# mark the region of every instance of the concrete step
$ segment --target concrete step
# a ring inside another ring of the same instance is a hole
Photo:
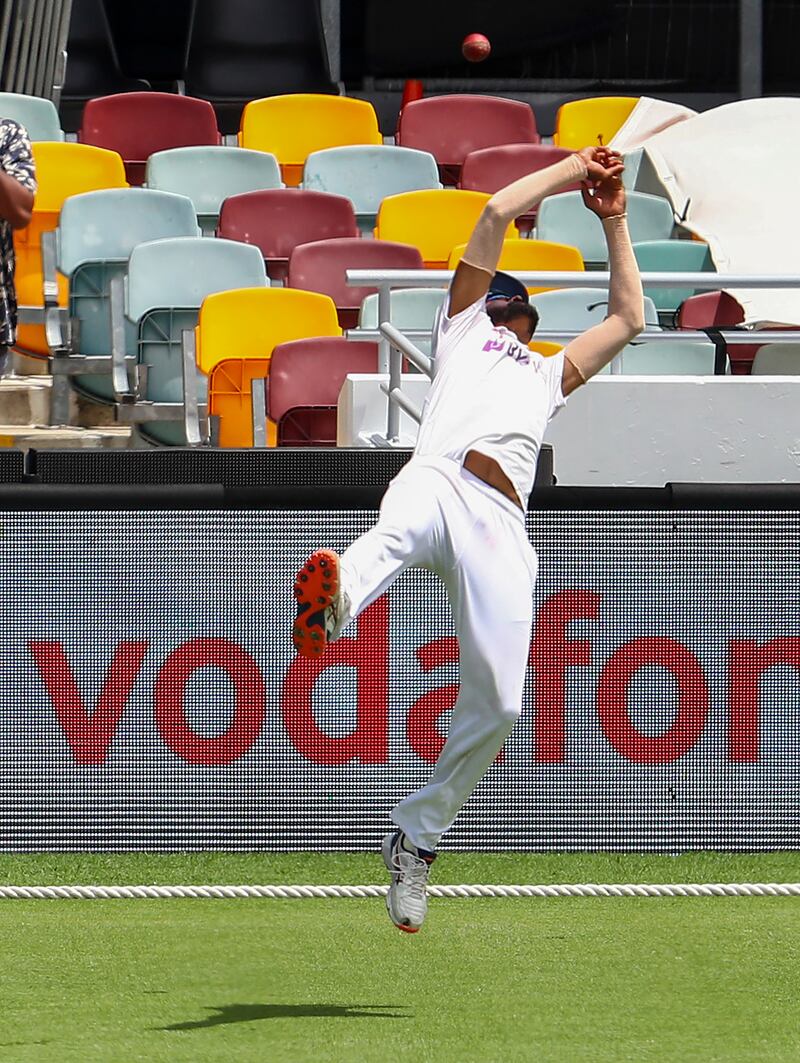
[[[0,423],[0,447],[7,447],[25,450],[32,448],[38,450],[61,449],[128,449],[131,432],[130,426],[111,426],[92,429],[5,424]]]
[[[0,423],[8,425],[49,425],[50,419],[52,384],[52,376],[40,375],[15,375],[7,375],[0,380]],[[92,402],[71,391],[69,403],[69,425],[81,428],[109,427],[115,424],[114,406]]]

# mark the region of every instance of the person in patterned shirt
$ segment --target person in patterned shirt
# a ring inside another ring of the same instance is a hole
[[[14,279],[15,258],[12,231],[24,227],[30,222],[36,186],[35,171],[30,140],[24,127],[11,119],[0,117],[0,376],[5,370],[8,348],[16,339],[17,307]]]

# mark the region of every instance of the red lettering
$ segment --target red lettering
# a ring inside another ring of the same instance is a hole
[[[759,719],[759,681],[762,674],[774,665],[785,664],[800,670],[800,638],[795,637],[775,638],[761,646],[752,640],[731,640],[729,647],[728,699],[730,715],[729,748],[729,760],[734,763],[758,763],[760,754]]]
[[[194,639],[184,644],[169,655],[159,673],[154,690],[155,723],[166,745],[188,763],[202,765],[222,765],[230,763],[245,754],[254,744],[263,724],[266,698],[263,678],[256,662],[237,644],[225,638]],[[217,667],[228,673],[235,687],[235,703],[232,721],[224,733],[213,737],[201,736],[192,730],[186,718],[184,703],[185,688],[190,677],[196,670],[210,666]]]
[[[600,723],[609,741],[621,754],[634,763],[647,764],[669,763],[682,756],[695,745],[705,726],[709,705],[709,695],[704,673],[697,658],[681,643],[662,637],[643,637],[627,643],[617,649],[605,666],[600,678],[597,698]],[[628,712],[628,688],[633,675],[645,665],[656,665],[670,670],[677,678],[679,686],[678,707],[675,719],[669,729],[657,736],[644,735],[632,725]]]
[[[313,762],[322,765],[342,765],[356,759],[363,764],[385,764],[388,759],[388,600],[384,594],[359,617],[357,637],[340,637],[328,647],[323,657],[311,660],[298,655],[293,660],[286,674],[282,695],[282,713],[287,733],[299,752]],[[340,666],[354,667],[357,672],[357,722],[354,730],[344,737],[332,737],[321,730],[316,721],[312,706],[312,696],[315,684],[324,670]]]
[[[54,707],[59,722],[76,762],[83,765],[99,765],[104,763],[112,740],[148,648],[146,641],[122,642],[117,646],[94,710],[90,712],[86,708],[61,642],[55,641],[30,641],[28,645]]]
[[[535,763],[564,763],[565,744],[566,668],[571,665],[589,665],[591,657],[591,644],[587,639],[567,640],[567,626],[571,621],[581,619],[597,620],[601,599],[600,593],[586,590],[565,590],[554,595],[545,601],[539,611],[530,650],[529,662],[535,674],[534,713],[533,734]]]
[[[460,686],[456,683],[433,689],[420,698],[410,707],[407,724],[409,744],[419,757],[431,764],[436,763],[445,741],[436,726],[440,715],[453,709]],[[457,663],[459,659],[458,640],[452,636],[435,640],[419,648],[415,653],[424,673],[448,663]]]

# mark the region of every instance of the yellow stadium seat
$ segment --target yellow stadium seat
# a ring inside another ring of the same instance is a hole
[[[306,158],[312,152],[333,147],[358,144],[381,145],[383,141],[374,108],[368,101],[332,95],[298,93],[270,97],[249,102],[242,113],[239,135],[241,147],[270,152],[276,156],[280,164],[284,182],[289,186],[300,185]]]
[[[526,239],[506,239],[504,243],[498,265],[499,269],[507,272],[538,271],[585,271],[584,262],[579,250],[572,246],[551,242]],[[447,269],[455,269],[464,253],[467,244],[460,244],[450,252]],[[550,289],[540,287],[528,287],[529,295]]]
[[[556,126],[553,143],[559,147],[578,150],[586,146],[607,145],[628,118],[639,101],[639,97],[600,97],[569,102],[559,108],[556,118]]]
[[[529,349],[540,354],[545,357],[551,357],[563,349],[563,345],[554,342],[542,340],[538,340],[534,337],[528,345]]]
[[[28,226],[14,233],[16,264],[15,284],[19,306],[43,306],[43,284],[41,254],[41,235],[56,228],[61,207],[66,197],[99,189],[128,187],[123,161],[117,153],[92,146],[70,142],[36,142],[32,145],[38,188],[35,196],[32,218]],[[48,350],[43,325],[20,325],[16,342],[19,347],[36,355],[47,356]],[[59,276],[59,306],[66,306],[68,291],[66,279]]]
[[[196,329],[196,356],[199,369],[209,377],[208,413],[220,417],[219,445],[223,447],[253,447],[251,380],[268,375],[273,348],[285,342],[310,337],[341,335],[335,304],[327,295],[286,288],[245,288],[208,295],[202,304]],[[267,423],[267,445],[276,446],[277,432],[275,424]]]
[[[419,249],[427,268],[446,269],[452,247],[468,241],[474,227],[490,195],[486,193],[463,190],[439,189],[407,192],[384,198],[381,202],[374,233],[376,238],[414,245]],[[516,231],[512,223],[507,230],[507,237],[512,236]]]

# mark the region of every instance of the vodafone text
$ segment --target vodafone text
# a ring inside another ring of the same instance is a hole
[[[384,764],[389,756],[389,604],[384,595],[359,618],[357,636],[338,639],[321,660],[293,659],[282,679],[280,703],[283,727],[301,756],[320,765]],[[153,691],[155,725],[165,745],[188,764],[225,766],[248,753],[264,726],[268,687],[260,664],[237,643],[221,638],[189,640],[170,653],[158,672]],[[670,637],[638,637],[619,645],[604,663],[596,687],[598,721],[611,747],[632,764],[670,764],[690,751],[703,735],[709,709],[709,688],[702,665],[689,648]],[[573,621],[599,621],[603,595],[593,590],[575,589],[557,592],[541,604],[529,649],[534,691],[531,757],[536,764],[565,764],[568,669],[593,664],[591,639],[570,637],[569,626]],[[30,641],[28,645],[75,761],[83,765],[103,765],[150,645],[145,640],[118,643],[94,706],[86,705],[61,641]],[[783,663],[800,669],[800,637],[782,637],[763,643],[738,638],[727,642],[728,761],[750,765],[759,761],[759,679],[767,669]],[[187,683],[195,671],[214,665],[229,675],[236,702],[228,730],[213,737],[197,734],[188,723],[184,700]],[[634,675],[645,666],[659,666],[673,675],[677,691],[674,718],[664,733],[649,736],[636,729],[629,712],[628,691]],[[323,670],[346,665],[357,670],[356,727],[343,738],[325,734],[314,717],[312,694]],[[406,726],[409,746],[423,759],[434,763],[444,742],[436,722],[456,702],[457,686],[452,684],[429,691],[409,707]],[[458,645],[453,637],[432,640],[414,650],[422,673],[458,660]]]

